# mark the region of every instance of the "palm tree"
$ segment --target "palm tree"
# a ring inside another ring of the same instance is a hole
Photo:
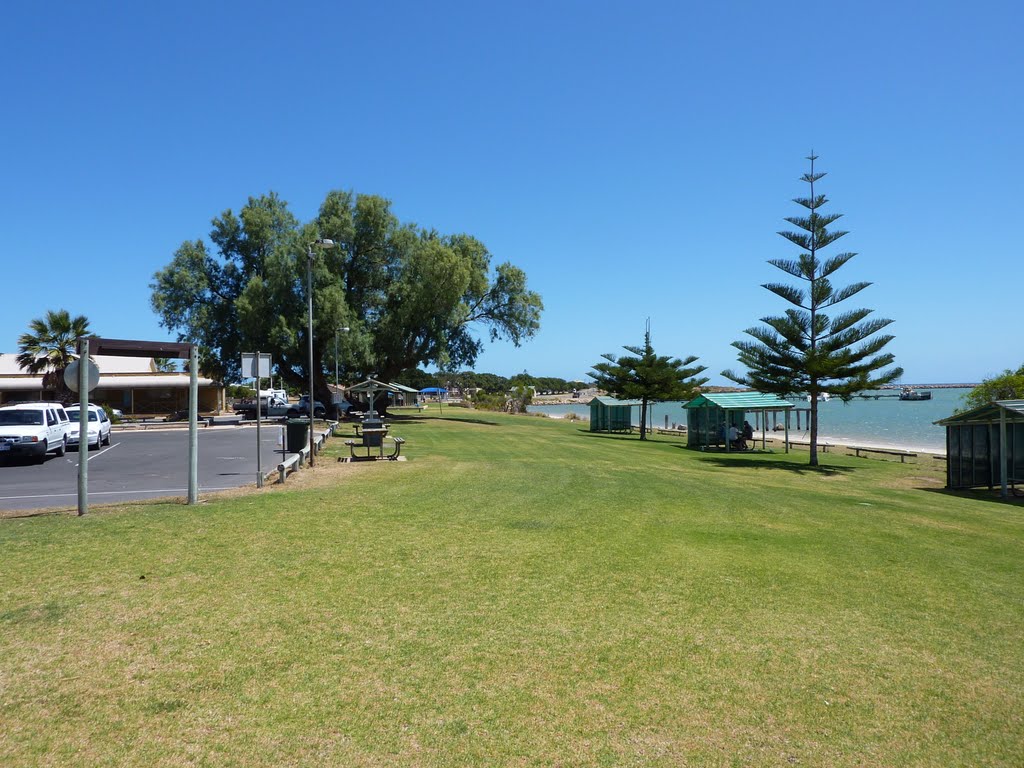
[[[75,350],[78,337],[87,335],[89,322],[84,315],[71,318],[66,310],[48,310],[45,317],[33,319],[30,324],[30,330],[18,337],[19,353],[16,359],[21,368],[31,374],[43,374],[43,389],[56,391],[61,402],[70,402],[71,394],[63,382],[63,372],[77,357]]]

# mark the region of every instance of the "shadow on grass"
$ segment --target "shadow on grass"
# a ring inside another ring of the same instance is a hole
[[[763,458],[759,459],[747,458],[735,453],[728,454],[724,453],[718,454],[712,454],[702,453],[695,458],[699,461],[727,468],[762,469],[789,471],[798,474],[829,476],[836,476],[856,471],[855,467],[834,466],[826,465],[810,466],[807,462],[769,454],[760,454]],[[685,449],[684,445],[678,448]]]
[[[965,489],[955,489],[918,486],[914,489],[951,498],[958,498],[975,501],[1005,505],[1016,507],[1024,507],[1024,488],[1008,488],[1009,497],[1005,498],[1000,497],[1001,490],[998,486],[992,489],[985,488]]]
[[[458,417],[452,417],[436,415],[427,416],[396,414],[388,413],[385,417],[388,423],[394,424],[401,423],[402,425],[419,424],[427,423],[439,420],[487,425],[494,426],[500,426],[499,423],[478,418]],[[344,422],[350,424],[357,424],[360,422]]]
[[[590,432],[589,429],[581,428],[577,430],[581,435],[592,438],[619,440],[629,440],[639,442],[639,433],[634,434],[624,433]],[[654,441],[644,441],[653,443]]]

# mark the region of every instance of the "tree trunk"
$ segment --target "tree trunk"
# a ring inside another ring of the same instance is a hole
[[[646,440],[646,435],[647,409],[648,405],[646,396],[641,400],[640,438],[640,440]]]
[[[810,443],[809,448],[810,458],[809,462],[810,466],[818,466],[817,445],[818,423],[817,424],[818,406],[818,393],[817,388],[814,388],[810,394],[810,413],[809,417],[810,425]]]

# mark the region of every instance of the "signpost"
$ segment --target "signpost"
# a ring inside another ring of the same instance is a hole
[[[261,450],[261,406],[260,383],[262,378],[271,376],[272,361],[269,353],[257,353],[242,353],[241,373],[244,378],[255,378],[256,384],[256,428],[257,450],[257,487],[263,488],[264,476],[262,471]],[[268,397],[268,410],[269,408],[269,395]]]
[[[89,392],[99,384],[99,369],[89,358],[89,337],[83,337],[79,343],[80,358],[72,363],[65,369],[64,376],[65,384],[73,391],[79,394],[78,485],[78,515],[82,516],[88,513],[88,460],[89,442],[88,438]]]

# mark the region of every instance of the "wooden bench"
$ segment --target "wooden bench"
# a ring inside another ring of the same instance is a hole
[[[907,457],[917,458],[917,454],[912,452],[897,450],[858,447],[854,446],[848,446],[848,448],[852,448],[855,452],[856,457],[861,458],[861,452],[870,453],[876,453],[899,456],[901,463],[905,463]]]

